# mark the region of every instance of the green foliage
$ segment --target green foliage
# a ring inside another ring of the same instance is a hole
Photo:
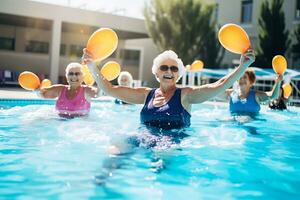
[[[300,25],[298,25],[295,30],[294,33],[295,39],[296,37],[296,42],[292,47],[292,51],[293,53],[298,55],[299,57],[300,51]]]
[[[259,26],[259,33],[258,37],[259,47],[257,51],[257,55],[255,65],[259,67],[271,67],[271,62],[274,56],[279,54],[283,56],[288,49],[290,44],[289,33],[285,26],[285,18],[284,13],[282,9],[283,0],[272,0],[271,5],[268,1],[264,1],[261,5],[260,17],[258,22]]]
[[[204,6],[200,0],[152,0],[149,6],[148,4],[144,11],[146,26],[151,37],[156,45],[161,51],[169,49],[174,50],[181,58],[185,64],[191,64],[196,59],[202,60],[205,64],[205,66],[214,67],[219,66],[224,54],[224,49],[220,47],[217,37],[216,28],[217,28],[215,20],[213,19],[214,9],[214,5]]]

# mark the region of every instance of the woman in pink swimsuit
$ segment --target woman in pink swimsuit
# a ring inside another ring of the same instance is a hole
[[[82,65],[78,63],[70,63],[66,68],[66,77],[68,85],[57,84],[49,87],[40,89],[40,95],[45,98],[54,98],[58,97],[56,104],[56,109],[61,117],[69,117],[84,116],[88,114],[90,110],[90,99],[93,97],[97,97],[99,92],[97,88],[89,86],[82,85],[83,81],[83,77]]]

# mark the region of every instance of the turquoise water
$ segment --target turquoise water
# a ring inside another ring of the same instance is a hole
[[[159,136],[152,136],[148,130],[139,124],[139,113],[141,106],[131,105],[127,106],[117,105],[111,102],[94,102],[92,111],[89,117],[65,120],[58,117],[54,110],[53,101],[5,101],[1,100],[0,109],[0,199],[154,199],[300,199],[300,133],[299,128],[300,110],[295,108],[282,112],[271,111],[263,106],[261,114],[255,120],[250,120],[244,117],[239,117],[234,120],[230,116],[225,105],[208,103],[194,106],[192,114],[192,124],[190,128],[180,131],[190,136],[175,140],[167,135]],[[133,138],[142,138],[143,142],[138,146],[129,141]],[[115,154],[118,150],[122,154]]]

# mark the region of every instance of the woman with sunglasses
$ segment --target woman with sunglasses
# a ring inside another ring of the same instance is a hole
[[[84,116],[88,114],[90,110],[90,98],[97,97],[99,89],[90,86],[82,85],[83,81],[83,77],[84,77],[82,69],[82,65],[78,63],[70,63],[66,68],[66,78],[68,85],[59,84],[53,85],[49,87],[40,89],[39,92],[40,96],[46,98],[54,98],[58,97],[56,104],[56,109],[61,117],[65,117],[70,118],[80,116]]]
[[[146,126],[155,127],[162,129],[168,129],[181,128],[190,126],[191,109],[191,105],[201,103],[206,101],[225,91],[227,89],[232,86],[234,82],[242,76],[247,68],[249,66],[254,62],[255,58],[253,51],[251,50],[241,56],[241,65],[222,79],[212,84],[203,85],[198,87],[191,87],[177,88],[176,83],[184,73],[185,68],[182,62],[178,57],[176,53],[170,50],[165,51],[157,56],[153,61],[152,72],[160,83],[160,87],[154,89],[146,87],[133,88],[121,86],[114,86],[100,74],[95,62],[93,62],[91,53],[84,49],[83,62],[87,63],[94,76],[98,86],[102,88],[105,93],[114,97],[133,104],[144,104],[140,114],[141,123],[145,124]]]

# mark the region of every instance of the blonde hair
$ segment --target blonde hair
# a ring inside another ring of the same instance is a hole
[[[170,50],[166,50],[160,54],[153,60],[152,72],[155,76],[159,67],[162,62],[169,59],[173,60],[177,62],[178,71],[179,75],[178,79],[175,81],[178,81],[183,75],[185,71],[185,69],[182,61],[174,51]],[[158,81],[160,80],[156,77],[156,78]]]

